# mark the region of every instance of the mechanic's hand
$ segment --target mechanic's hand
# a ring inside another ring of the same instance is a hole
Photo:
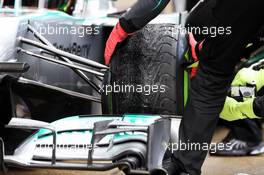
[[[105,64],[108,65],[109,65],[111,58],[116,48],[117,44],[125,40],[128,36],[128,35],[121,26],[119,22],[114,28],[111,33],[106,43],[105,51],[104,55],[105,59]]]
[[[253,105],[254,98],[250,98],[243,102],[239,102],[234,99],[230,97],[227,97],[225,103],[224,107],[220,115],[220,119],[221,118],[228,121],[233,121],[248,118],[252,119],[255,118],[259,118],[254,114]]]
[[[193,33],[189,33],[189,44],[191,52],[191,56],[193,60],[193,62],[195,62],[199,64],[198,62],[199,60],[197,51],[200,52],[202,50],[203,46],[204,40],[200,42],[198,42],[196,41],[194,36]],[[198,69],[198,65],[197,67],[193,67],[191,70],[190,75],[190,79],[191,79],[196,76]]]
[[[242,68],[237,74],[235,78],[232,83],[232,86],[243,86],[249,84],[253,84],[255,83],[257,87],[257,91],[259,91],[264,85],[264,70],[262,69],[258,71],[256,71],[250,68]]]
[[[203,47],[203,44],[205,40],[204,40],[200,42],[198,42],[196,41],[194,36],[193,33],[189,33],[189,44],[191,48],[191,53],[194,60],[195,61],[199,61],[199,59],[197,53],[197,48],[199,52],[200,51],[201,51]]]

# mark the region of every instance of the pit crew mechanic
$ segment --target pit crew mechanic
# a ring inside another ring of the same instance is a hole
[[[232,27],[232,33],[229,35],[219,35],[215,37],[210,36],[210,34],[206,35],[194,34],[194,39],[198,41],[197,45],[199,49],[195,49],[193,55],[197,54],[200,60],[200,62],[197,74],[192,80],[189,92],[189,97],[181,124],[179,135],[182,143],[210,143],[217,123],[226,98],[227,93],[234,75],[234,69],[241,56],[242,51],[245,47],[250,37],[256,33],[263,23],[261,20],[264,16],[262,12],[264,9],[264,1],[260,0],[245,1],[235,0],[230,1],[226,0],[204,0],[192,11],[187,22],[188,25],[201,27],[204,26],[219,26]],[[124,16],[120,18],[119,22],[113,30],[106,44],[105,57],[105,63],[109,64],[112,55],[116,47],[117,43],[121,42],[148,23],[152,19],[158,15],[166,6],[170,0],[145,0],[143,1],[138,1]],[[193,175],[201,174],[201,168],[207,153],[206,151],[185,150],[175,152],[169,163],[167,161],[164,167],[171,174],[179,174],[183,172]],[[263,99],[255,100],[255,104],[263,103]]]
[[[230,99],[225,102],[227,102],[223,112],[226,112],[226,110],[229,110],[228,118],[229,120],[233,117],[232,121],[228,121],[226,124],[230,130],[227,134],[218,144],[219,145],[209,151],[211,156],[239,156],[258,155],[263,154],[264,150],[264,146],[262,130],[262,124],[261,120],[257,119],[253,119],[249,116],[242,120],[235,119],[234,115],[239,114],[241,115],[241,113],[236,113],[236,112],[241,104],[234,100]],[[252,41],[253,45],[258,45],[263,42],[258,38],[263,36],[263,29],[261,29],[256,35],[252,36]],[[237,76],[232,84],[234,86],[245,86],[245,84],[238,83],[237,79],[243,80],[247,80],[250,82],[257,77],[250,77],[253,79],[248,80],[248,76],[240,77],[242,76]],[[186,5],[188,12],[196,5],[199,0],[187,0],[187,5]],[[258,90],[257,95],[258,97],[264,95],[264,88]],[[252,73],[252,70],[243,70],[243,72],[248,71],[249,76]],[[220,145],[226,145],[224,149]],[[222,115],[222,118],[228,117]],[[240,75],[242,71],[238,74]],[[246,81],[239,81],[242,82]],[[210,34],[213,35],[213,33]]]

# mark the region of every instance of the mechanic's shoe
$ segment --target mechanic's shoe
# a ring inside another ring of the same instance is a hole
[[[174,158],[168,158],[164,160],[163,161],[163,168],[166,170],[167,174],[168,175],[188,175],[187,173],[183,172],[182,168],[175,162]]]
[[[262,141],[261,143],[257,145],[253,145],[244,141],[233,138],[229,134],[229,136],[215,146],[211,148],[210,153],[211,156],[244,156],[264,154],[264,144]]]

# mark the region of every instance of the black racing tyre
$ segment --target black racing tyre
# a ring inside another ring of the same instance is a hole
[[[103,110],[104,113],[108,112],[115,114],[134,113],[141,114],[139,113],[150,114],[177,114],[177,94],[183,94],[182,89],[178,91],[177,87],[176,76],[178,72],[177,67],[177,37],[175,34],[175,25],[171,24],[153,24],[145,26],[146,27],[129,38],[118,46],[112,58],[110,65],[111,76],[110,81],[111,87],[112,93],[107,95],[108,102],[106,102],[104,97],[103,104],[107,104],[107,110]]]

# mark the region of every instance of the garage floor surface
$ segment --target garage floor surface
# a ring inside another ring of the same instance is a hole
[[[264,175],[264,155],[260,156],[254,157],[232,157],[234,158],[212,157],[210,156],[207,158],[203,168],[203,175]],[[64,171],[42,170],[10,170],[8,174],[9,175],[121,175],[122,173],[117,170],[113,170],[108,172],[92,172],[70,171]],[[216,142],[220,140],[226,135],[227,131],[226,129],[220,129],[222,128],[218,129],[216,133],[213,141]]]

